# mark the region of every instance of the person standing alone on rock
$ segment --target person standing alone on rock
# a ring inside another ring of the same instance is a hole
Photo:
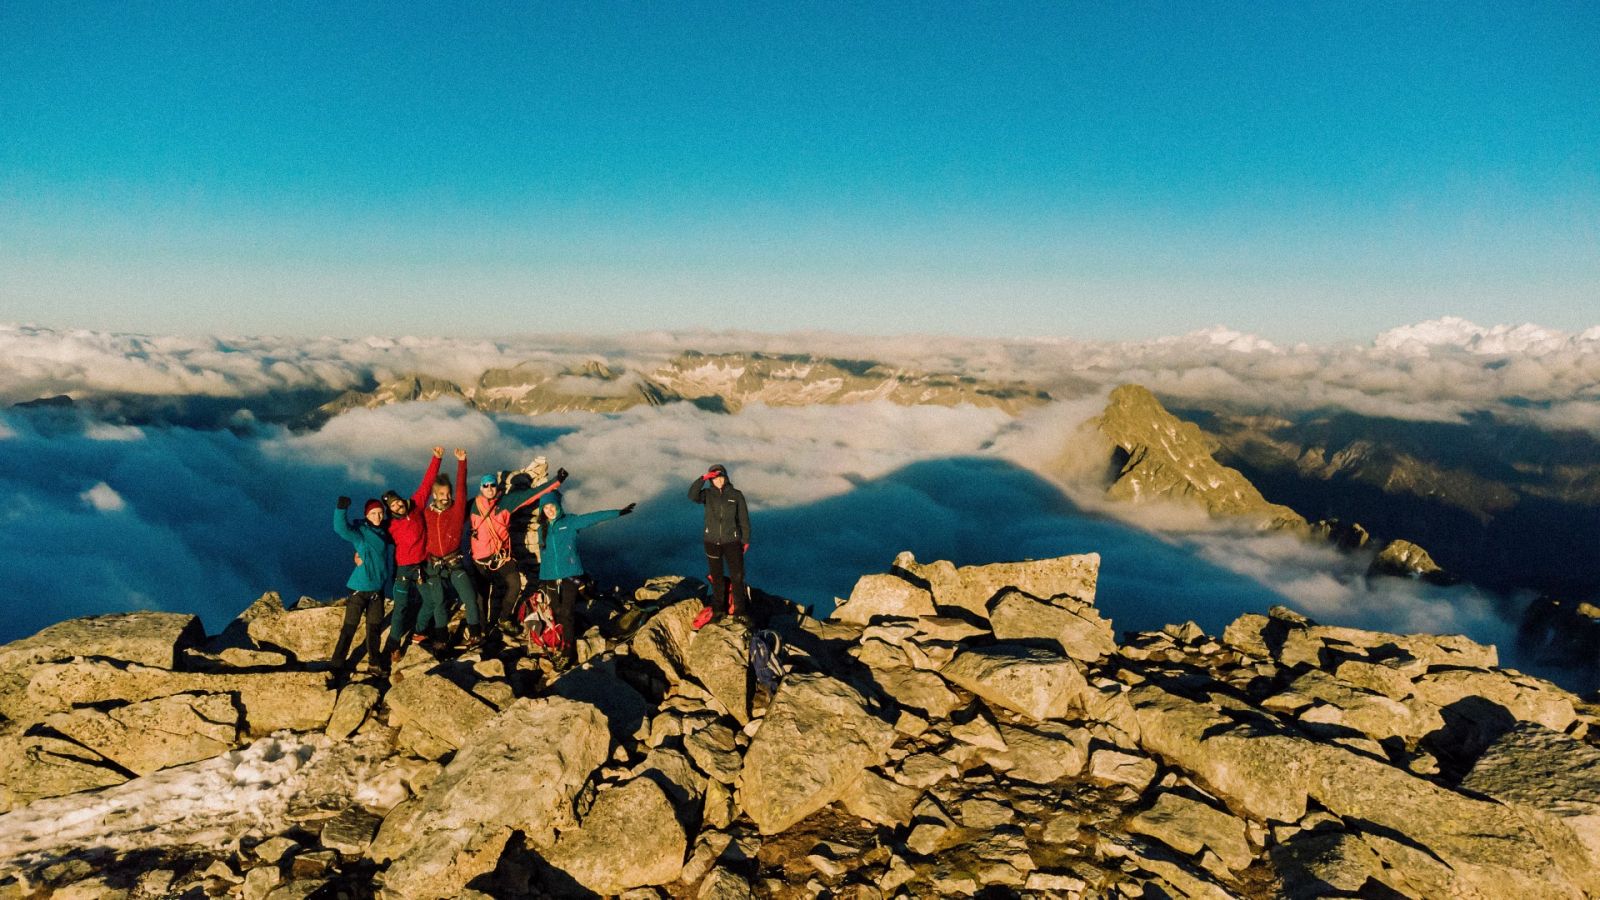
[[[712,589],[711,600],[692,623],[697,631],[719,615],[719,606],[726,601],[729,614],[739,618],[748,618],[748,594],[745,582],[744,559],[750,540],[750,525],[746,501],[742,492],[732,487],[725,465],[716,464],[692,483],[688,493],[689,499],[704,506],[704,523],[703,542]]]
[[[394,543],[383,527],[384,515],[383,503],[375,499],[365,502],[363,519],[353,522],[346,520],[346,513],[351,504],[349,497],[340,496],[337,501],[333,521],[334,531],[355,547],[356,566],[345,586],[354,592],[348,599],[343,622],[331,660],[332,667],[343,677],[350,667],[346,655],[362,615],[366,616],[366,666],[380,666],[380,644],[385,592],[391,591],[395,570]]]

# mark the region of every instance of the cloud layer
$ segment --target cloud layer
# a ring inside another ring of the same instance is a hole
[[[826,612],[864,572],[882,571],[899,550],[964,564],[1089,552],[1104,556],[1100,603],[1119,628],[1146,629],[1191,618],[1215,633],[1237,614],[1285,602],[1326,621],[1397,630],[1461,631],[1509,650],[1508,631],[1492,602],[1465,588],[1441,589],[1395,579],[1367,581],[1364,561],[1282,537],[1242,533],[1180,511],[1107,505],[1096,494],[1049,482],[1032,471],[1098,403],[1054,404],[1014,421],[992,410],[872,404],[852,407],[750,408],[736,416],[717,415],[683,404],[610,415],[488,416],[447,401],[351,411],[308,433],[267,425],[212,431],[173,427],[105,427],[69,411],[13,411],[0,418],[0,453],[29,464],[0,471],[0,487],[12,501],[0,516],[11,539],[0,572],[21,600],[0,627],[3,642],[65,617],[136,607],[199,611],[213,631],[264,590],[326,598],[341,595],[349,554],[326,523],[334,496],[373,497],[386,488],[413,490],[435,442],[469,449],[473,473],[521,464],[537,453],[574,472],[567,505],[578,512],[640,502],[638,514],[585,532],[583,557],[601,581],[626,585],[656,573],[701,574],[698,509],[682,496],[689,481],[711,462],[723,462],[752,501],[751,583]]]
[[[1547,428],[1577,428],[1600,434],[1600,326],[1573,335],[1531,325],[1482,326],[1450,318],[1385,331],[1368,344],[1282,346],[1219,326],[1187,335],[1136,342],[1097,342],[1055,338],[1005,341],[934,337],[873,338],[831,334],[675,333],[653,332],[610,338],[576,336],[512,337],[495,341],[429,337],[336,339],[154,337],[0,324],[0,401],[18,402],[51,395],[132,394],[159,397],[263,398],[295,391],[338,392],[410,371],[469,382],[484,370],[528,361],[570,364],[594,358],[647,370],[683,350],[801,352],[882,360],[906,366],[1037,383],[1059,399],[1094,395],[1113,384],[1136,381],[1165,396],[1193,402],[1221,402],[1278,413],[1339,408],[1364,415],[1449,422],[1480,413]]]

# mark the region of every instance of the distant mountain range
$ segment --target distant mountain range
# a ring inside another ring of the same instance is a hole
[[[481,411],[532,414],[575,411],[616,412],[636,406],[686,401],[714,411],[734,412],[752,403],[780,406],[857,403],[884,400],[903,405],[971,405],[997,408],[1012,414],[1050,401],[1049,393],[1019,382],[990,382],[955,373],[928,373],[867,361],[819,357],[806,354],[729,353],[706,354],[690,351],[648,372],[596,362],[564,368],[533,363],[487,370],[471,385],[419,374],[406,374],[367,391],[350,391],[318,408],[318,415],[328,418],[353,408],[373,408],[399,402],[455,398]]]

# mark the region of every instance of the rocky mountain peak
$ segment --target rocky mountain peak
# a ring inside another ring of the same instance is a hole
[[[1256,487],[1238,471],[1218,463],[1213,456],[1219,445],[1196,425],[1172,415],[1148,389],[1133,383],[1114,388],[1103,413],[1088,423],[1114,447],[1109,465],[1115,470],[1108,494],[1112,498],[1134,502],[1169,501],[1198,504],[1214,516],[1253,519],[1264,527],[1308,531],[1306,520],[1288,507],[1267,501]]]
[[[1576,898],[1600,891],[1600,760],[1590,708],[1552,684],[1498,667],[1497,650],[1457,636],[1385,634],[1320,624],[1284,608],[1240,616],[1218,637],[1189,622],[1117,638],[1095,606],[1096,554],[961,567],[901,553],[884,573],[864,576],[827,622],[757,591],[756,613],[782,640],[777,691],[751,692],[748,626],[728,620],[693,630],[701,582],[669,575],[641,585],[628,603],[591,604],[577,668],[562,673],[517,646],[459,655],[412,648],[394,671],[334,683],[321,668],[344,611],[335,605],[289,609],[267,594],[219,636],[206,637],[191,616],[144,613],[72,621],[0,649],[0,896],[399,898],[929,896],[1391,897]]]

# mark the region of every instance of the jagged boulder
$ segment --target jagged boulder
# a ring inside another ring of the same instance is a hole
[[[230,694],[182,694],[127,704],[103,711],[96,709],[79,709],[47,716],[44,725],[137,775],[145,775],[167,767],[208,758],[232,749],[238,740],[242,717]]]
[[[1042,601],[1019,590],[1002,590],[989,608],[989,618],[994,636],[1002,641],[1037,642],[1058,648],[1068,656],[1086,662],[1095,662],[1116,652],[1117,646],[1113,636],[1111,623],[1101,617],[1092,605],[1066,599],[1055,603]]]
[[[0,813],[8,812],[36,800],[121,784],[128,780],[128,774],[100,755],[76,743],[47,735],[33,734],[0,735]]]
[[[848,599],[837,602],[830,619],[837,621],[864,626],[878,619],[887,618],[915,618],[935,615],[933,595],[927,587],[916,584],[897,574],[865,575],[857,581]]]
[[[1069,599],[1081,604],[1092,604],[1095,594],[1100,557],[1097,553],[1071,555],[1048,559],[998,563],[957,568],[944,561],[922,565],[907,551],[896,558],[894,569],[907,574],[914,581],[927,582],[936,607],[965,611],[981,619],[988,619],[990,604],[1003,589],[1011,588],[1044,600]]]
[[[1484,897],[1575,897],[1594,888],[1595,874],[1572,835],[1508,813],[1506,807],[1458,794],[1373,758],[1294,735],[1248,707],[1214,693],[1209,704],[1186,698],[1155,685],[1143,685],[1132,692],[1145,747],[1171,765],[1188,772],[1236,812],[1262,821],[1297,821],[1311,798],[1344,820],[1358,822],[1382,857],[1425,895]],[[1385,840],[1385,835],[1404,835],[1404,842]]]
[[[355,733],[366,720],[370,712],[380,699],[379,689],[370,683],[358,682],[346,686],[339,693],[325,730],[328,736],[336,740],[343,740]]]
[[[603,895],[614,895],[633,888],[664,884],[676,880],[684,866],[688,838],[676,815],[673,804],[657,783],[646,776],[600,792],[577,827],[563,830],[545,856],[546,861],[589,889]]]
[[[345,613],[341,605],[314,606],[307,603],[286,610],[277,592],[268,592],[254,602],[239,616],[236,624],[228,630],[236,634],[241,625],[250,642],[259,647],[280,650],[303,662],[330,660]]]
[[[572,824],[572,804],[581,787],[606,759],[611,739],[604,716],[591,705],[559,698],[521,699],[476,731],[420,799],[396,807],[385,819],[370,852],[375,861],[394,860],[383,878],[384,889],[403,899],[455,896],[473,877],[493,869],[512,831],[521,831],[531,846],[549,848],[557,828]]]
[[[699,599],[692,598],[680,601],[656,613],[631,639],[630,645],[633,655],[657,665],[666,679],[674,684],[689,677],[688,649],[696,634],[691,624],[703,605]]]
[[[1585,846],[1592,862],[1600,867],[1600,749],[1536,723],[1523,722],[1515,726],[1491,744],[1461,783],[1462,789],[1493,798],[1505,804],[1552,817],[1571,830]]]
[[[983,753],[983,760],[998,771],[1004,771],[1008,778],[1036,784],[1052,784],[1062,779],[1082,773],[1087,765],[1090,736],[1086,730],[1057,723],[1042,723],[1036,728],[1022,728],[1003,724],[998,726],[997,735],[1004,748]]]
[[[687,647],[684,661],[689,672],[741,725],[749,721],[749,703],[750,681],[748,656],[750,633],[748,627],[734,619],[724,619],[709,625],[694,633]]]
[[[122,665],[106,661],[81,659],[41,666],[28,684],[27,695],[40,712],[63,711],[75,706],[117,702],[131,703],[186,693],[228,693],[236,695],[244,710],[246,732],[257,737],[281,729],[297,731],[319,730],[326,725],[337,697],[324,674],[309,672],[220,673],[176,672],[134,664]]]
[[[494,716],[495,710],[487,704],[442,675],[423,672],[411,674],[391,686],[386,698],[390,713],[390,725],[398,728],[412,725],[423,729],[436,739],[454,748],[462,747],[480,727]]]
[[[1188,797],[1172,792],[1163,792],[1156,799],[1155,803],[1132,818],[1127,826],[1130,832],[1149,836],[1186,855],[1195,856],[1208,849],[1215,853],[1230,870],[1237,872],[1247,868],[1255,858],[1248,841],[1245,821],[1230,814]]]
[[[744,758],[738,800],[763,835],[778,832],[839,799],[860,779],[862,771],[883,763],[896,735],[890,723],[870,708],[867,699],[851,685],[825,675],[791,674],[780,686]]]
[[[199,645],[205,637],[199,618],[191,614],[160,612],[133,612],[70,619],[50,626],[27,638],[0,646],[0,669],[15,670],[37,663],[63,660],[73,657],[96,657],[167,669],[174,668],[182,651]]]
[[[950,682],[975,694],[989,702],[1040,721],[1061,718],[1074,708],[1082,709],[1089,688],[1077,664],[1067,657],[1044,650],[1012,644],[998,644],[986,647],[964,649],[940,669],[940,675]]]

